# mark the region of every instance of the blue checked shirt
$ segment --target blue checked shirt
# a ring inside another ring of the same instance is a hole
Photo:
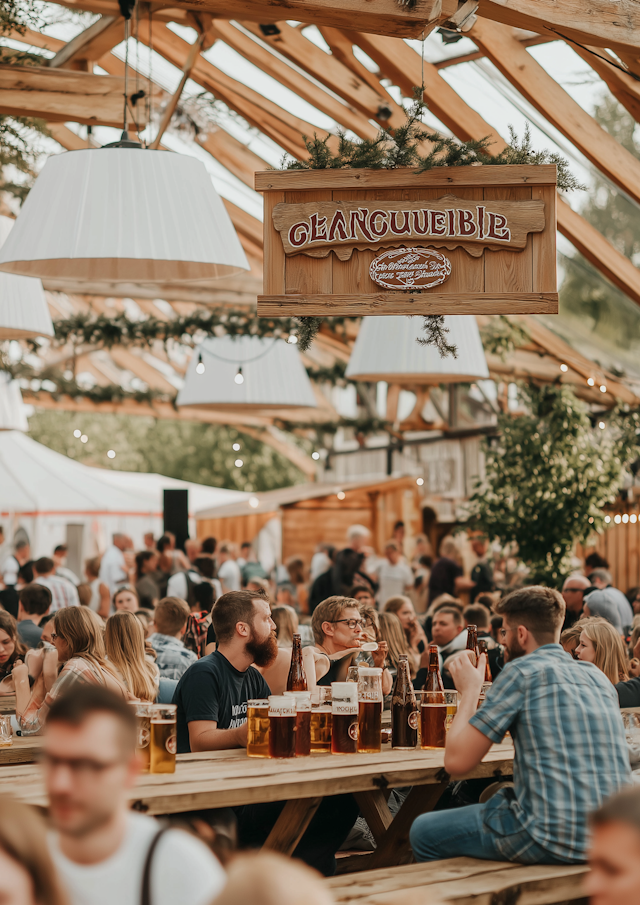
[[[156,652],[157,656],[156,663],[161,677],[170,679],[179,680],[186,671],[198,658],[194,652],[185,648],[182,641],[174,637],[158,633],[154,633],[149,637],[149,641]]]
[[[588,815],[600,806],[603,800],[631,781],[628,751],[616,690],[609,680],[594,664],[573,660],[558,644],[548,644],[507,664],[487,693],[484,703],[469,722],[494,743],[500,743],[509,730],[515,745],[514,788],[502,789],[488,801],[484,814],[484,825],[496,835],[496,847],[507,859],[528,861],[527,850],[535,843],[565,862],[585,861],[588,842]]]

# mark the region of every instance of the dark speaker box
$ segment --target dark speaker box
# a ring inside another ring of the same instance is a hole
[[[184,542],[189,537],[188,518],[188,489],[164,489],[163,494],[163,505],[164,531],[173,533],[176,537],[176,547],[184,550]]]

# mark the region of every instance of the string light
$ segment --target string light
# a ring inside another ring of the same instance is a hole
[[[200,353],[199,352],[198,358],[198,362],[196,366],[196,373],[200,375],[204,373],[205,371],[205,366],[202,358],[202,354]]]
[[[416,484],[419,486],[423,486],[424,482],[424,478],[420,477],[416,479]]]
[[[75,431],[74,429],[73,436],[76,438],[80,438],[82,434],[81,430],[77,429]]]
[[[290,334],[287,340],[288,344],[297,344],[298,342],[298,337],[294,334]]]
[[[606,385],[601,385],[600,388],[600,390],[602,393],[606,393],[607,392],[607,388]]]
[[[346,496],[346,495],[343,491],[339,491],[336,495],[339,500],[344,500]]]
[[[110,459],[114,459],[116,456],[116,452],[112,449],[111,449],[107,451],[107,457]]]
[[[633,525],[634,524],[638,521],[638,518],[636,514],[632,514],[631,516],[630,514],[630,521]]]
[[[566,364],[562,363],[560,366],[560,370],[563,372],[567,372],[568,371],[568,367]]]
[[[237,452],[240,451],[241,447],[240,443],[236,442],[232,444],[232,449]]]
[[[244,378],[241,367],[239,367],[238,370],[237,374],[235,375],[234,380],[237,385],[240,385],[244,383]]]
[[[587,380],[587,384],[591,387],[595,386],[595,382],[594,378],[590,377]]]
[[[315,450],[312,454],[312,459],[316,460],[316,461],[320,459],[320,453],[316,451]]]
[[[611,522],[611,517],[607,515],[604,519],[604,522],[608,524],[609,523]]]
[[[248,502],[249,502],[249,506],[254,509],[258,507],[259,505],[259,499],[256,497],[251,497]]]
[[[627,523],[629,522],[629,516],[626,512],[622,517],[622,522],[626,524]]]
[[[604,430],[606,426],[605,422],[601,421],[598,423],[598,427],[603,430]]]
[[[617,513],[614,517],[614,523],[616,524],[620,524],[622,520],[620,515],[618,514]]]
[[[239,458],[235,460],[235,463],[234,463],[236,467],[241,468],[243,465],[243,460]]]
[[[86,434],[82,434],[80,438],[81,442],[86,444],[88,441],[88,437]]]

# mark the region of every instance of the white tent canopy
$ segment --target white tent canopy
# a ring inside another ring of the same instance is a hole
[[[144,532],[153,531],[157,537],[162,531],[162,489],[184,488],[189,490],[190,533],[195,535],[193,514],[200,509],[237,501],[250,496],[242,492],[190,483],[156,474],[124,472],[95,468],[81,464],[42,445],[18,431],[0,432],[0,516],[4,524],[6,537],[10,539],[19,527],[24,528],[30,538],[33,556],[50,555],[55,545],[66,542],[68,525],[82,526],[82,557],[93,555],[104,550],[113,532],[120,531],[131,535],[137,549],[141,549]]]
[[[31,277],[17,276],[12,274],[0,273],[0,339],[14,339],[38,336],[53,336],[54,331],[41,280]],[[5,243],[16,221],[8,217],[0,215],[0,247]]]

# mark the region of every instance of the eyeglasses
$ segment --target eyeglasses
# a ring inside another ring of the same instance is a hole
[[[123,763],[122,759],[104,762],[88,758],[61,758],[48,753],[42,753],[38,759],[41,764],[47,769],[51,771],[62,767],[66,767],[79,778],[92,778],[105,771]]]
[[[343,623],[347,625],[350,630],[354,630],[357,626],[361,628],[367,623],[360,619],[343,619],[337,620],[330,621],[334,624]]]
[[[50,636],[50,638],[51,642],[55,642],[56,639],[61,638],[61,636],[54,632],[52,632]]]

